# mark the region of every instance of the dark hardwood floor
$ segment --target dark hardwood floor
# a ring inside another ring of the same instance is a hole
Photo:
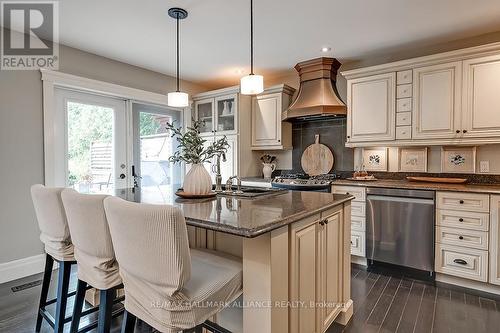
[[[461,292],[444,287],[438,287],[393,273],[380,274],[369,272],[358,266],[352,266],[352,298],[354,302],[354,316],[346,327],[334,323],[329,329],[327,333],[352,332],[360,332],[364,333],[375,332],[434,332],[467,333],[500,332],[500,299],[492,299],[465,292]],[[33,332],[40,289],[40,285],[15,292],[10,288],[26,283],[38,280],[41,276],[38,275],[0,285],[0,333],[16,333]],[[136,333],[154,332],[148,325],[139,322],[136,327]],[[113,321],[112,333],[119,332],[121,321],[120,317]],[[51,332],[50,328],[45,322],[41,332]],[[56,283],[52,283],[50,293],[54,297]],[[71,314],[73,304],[71,299],[67,308]],[[72,277],[72,290],[76,279],[75,273]],[[95,316],[86,321],[95,320]]]

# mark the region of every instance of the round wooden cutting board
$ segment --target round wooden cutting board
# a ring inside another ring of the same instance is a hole
[[[334,157],[332,151],[325,145],[319,143],[319,133],[315,137],[315,143],[307,147],[303,153],[301,159],[301,165],[305,173],[311,176],[329,173],[332,168],[334,164]]]

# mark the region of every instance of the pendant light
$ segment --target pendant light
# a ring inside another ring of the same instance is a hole
[[[253,0],[250,0],[250,32],[251,30],[250,37],[251,41],[250,45],[251,53],[251,69],[250,74],[241,78],[240,87],[242,95],[253,95],[261,93],[264,89],[263,82],[263,76],[259,75],[255,75],[253,71],[253,62],[254,64],[253,57]]]
[[[176,54],[176,86],[177,88],[175,92],[169,92],[167,96],[168,98],[168,106],[173,107],[187,107],[189,104],[189,98],[188,94],[180,91],[179,62],[179,20],[184,19],[188,16],[188,12],[186,10],[179,8],[170,8],[168,11],[168,15],[176,20],[177,37]]]

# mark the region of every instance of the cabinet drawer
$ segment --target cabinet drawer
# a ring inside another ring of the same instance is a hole
[[[333,193],[346,194],[350,194],[354,196],[356,198],[352,200],[354,201],[365,202],[366,196],[366,191],[365,187],[351,186],[345,186],[333,185],[332,189]]]
[[[396,98],[407,98],[412,96],[412,84],[405,84],[403,85],[398,85],[396,89]]]
[[[397,113],[396,118],[396,125],[399,126],[407,126],[411,125],[412,122],[410,121],[412,120],[411,116],[411,112],[400,112],[402,113]]]
[[[365,257],[365,234],[364,232],[356,231],[352,230],[354,231],[351,231],[351,254],[354,255],[358,256]]]
[[[480,212],[489,212],[489,195],[485,194],[464,193],[456,192],[437,192],[436,201],[437,199],[437,208],[443,209],[447,209]]]
[[[365,217],[355,216],[351,216],[351,230],[365,232],[366,228],[366,219]]]
[[[396,110],[398,112],[408,112],[412,110],[412,99],[410,98],[404,98],[400,99],[397,99]]]
[[[453,245],[474,248],[482,250],[488,250],[488,233],[484,231],[478,231],[465,229],[442,227],[436,227],[436,242],[443,244]]]
[[[489,231],[489,213],[481,213],[461,211],[446,210],[438,209],[436,212],[436,225],[446,227],[468,229],[476,230],[481,231]]]
[[[404,71],[401,71],[397,72],[397,76],[396,81],[398,85],[412,83],[412,70],[408,70]]]
[[[396,139],[402,139],[400,140],[407,139],[411,139],[411,126],[400,126],[396,127]]]
[[[483,250],[471,249],[448,245],[436,244],[436,261],[435,268],[436,272],[443,273],[469,279],[486,282],[488,277],[487,274],[488,252]]]
[[[351,215],[354,216],[361,217],[365,217],[366,215],[366,204],[363,202],[357,202],[353,201],[351,204]]]

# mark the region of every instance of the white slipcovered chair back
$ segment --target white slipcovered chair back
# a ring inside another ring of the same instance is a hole
[[[41,233],[40,238],[44,244],[46,253],[55,259],[61,261],[67,261],[74,260],[73,251],[73,246],[61,197],[62,188],[50,188],[40,184],[36,184],[31,187],[31,193],[35,211]]]
[[[119,268],[116,259],[103,204],[106,195],[99,195],[81,194],[72,189],[64,189],[61,194],[74,246],[75,255],[78,265],[78,278],[83,281],[98,289],[103,290],[111,288],[121,284],[121,278],[119,274]]]
[[[141,204],[130,202],[114,197],[107,197],[104,203],[117,258],[125,287],[126,303],[129,297],[140,303],[145,302],[144,306],[150,307],[151,300],[157,299],[158,292],[169,299],[184,299],[180,292],[186,282],[190,279],[191,271],[191,260],[188,242],[187,228],[182,211],[174,206]],[[134,290],[138,292],[134,296]]]

